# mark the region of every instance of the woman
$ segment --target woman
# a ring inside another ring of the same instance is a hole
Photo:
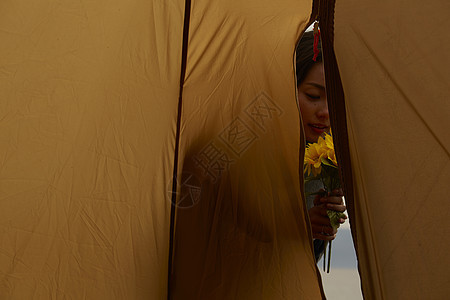
[[[296,67],[298,95],[298,102],[301,114],[306,139],[307,143],[314,143],[318,141],[319,137],[330,131],[330,124],[325,86],[324,72],[322,59],[321,46],[319,42],[318,48],[319,52],[315,61],[313,60],[314,54],[313,48],[314,40],[314,35],[312,31],[304,32],[304,34],[297,47],[296,56]],[[337,231],[331,227],[330,221],[326,213],[327,209],[344,212],[346,208],[342,199],[343,193],[341,188],[333,191],[323,198],[319,195],[306,196],[306,199],[312,230],[314,241],[314,249],[316,261],[320,258],[325,248],[327,241],[333,240],[336,236]],[[323,189],[323,185],[320,180],[305,182],[305,193],[313,193]],[[344,223],[345,219],[340,218],[339,222]]]

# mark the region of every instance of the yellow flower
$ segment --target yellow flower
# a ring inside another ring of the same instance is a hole
[[[327,152],[325,148],[323,147],[318,143],[313,143],[315,144],[311,144],[306,148],[304,162],[304,171],[307,175],[308,177],[311,173],[315,176],[319,175],[321,172],[322,159],[327,157]]]
[[[334,165],[335,166],[337,167],[337,160],[335,155],[334,148],[333,150],[329,150],[327,153],[328,158]]]
[[[321,138],[323,139],[326,146],[329,150],[333,150],[334,152],[334,148],[333,139],[331,133],[330,134],[326,134],[324,135],[326,136]]]
[[[331,133],[317,139],[317,143],[309,144],[306,149],[305,153],[304,164],[304,173],[308,176],[312,175],[316,178],[322,171],[322,164],[337,167],[337,162],[334,149],[333,139]]]
[[[322,139],[322,146],[326,148],[327,156],[326,158],[330,161],[337,167],[337,161],[336,159],[334,147],[333,140],[331,133],[330,134],[326,134]]]

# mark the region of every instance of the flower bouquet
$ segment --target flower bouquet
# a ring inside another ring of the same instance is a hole
[[[325,191],[318,191],[311,194],[321,194],[326,195],[330,192],[341,187],[337,162],[335,154],[333,141],[331,133],[321,137],[320,137],[317,143],[313,143],[308,145],[305,152],[304,165],[305,182],[313,180],[321,180],[324,186]],[[344,213],[331,210],[327,210],[327,214],[330,220],[331,226],[335,229],[340,227],[339,218],[346,218]],[[329,242],[328,257],[328,265],[327,272],[329,272],[331,259],[331,241]],[[326,250],[325,248],[324,255],[324,272],[325,270]]]

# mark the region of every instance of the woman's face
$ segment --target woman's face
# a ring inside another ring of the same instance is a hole
[[[307,142],[317,142],[319,137],[328,131],[329,133],[330,125],[324,78],[323,63],[315,63],[309,71],[303,81],[298,87],[298,98]]]

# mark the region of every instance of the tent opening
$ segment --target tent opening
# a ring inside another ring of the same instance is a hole
[[[319,25],[317,21],[309,26],[297,44],[295,58],[297,93],[297,101],[305,135],[306,141],[305,167],[310,156],[308,151],[312,152],[315,146],[321,148],[321,140],[324,134],[331,134],[330,130],[333,126],[330,115],[335,112],[330,112],[331,108],[327,99],[326,87],[329,80],[333,80],[333,77],[325,79],[324,65],[326,62],[322,55]],[[312,174],[307,175],[309,171],[305,168],[305,194],[306,205],[309,215],[309,219],[314,238],[313,242],[315,258],[320,270],[324,290],[326,295],[333,295],[333,300],[337,294],[344,299],[362,299],[359,274],[357,268],[357,260],[352,237],[348,220],[337,229],[336,237],[331,243],[321,239],[319,229],[320,219],[314,214],[319,210],[320,203],[316,203],[315,199],[319,190],[326,189],[322,180]],[[336,168],[336,180],[335,187],[340,187],[340,179]],[[334,139],[330,136],[330,141]]]

